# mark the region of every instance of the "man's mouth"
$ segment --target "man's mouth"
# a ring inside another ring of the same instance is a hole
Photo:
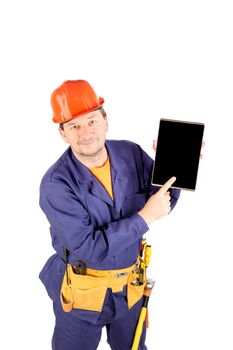
[[[85,145],[83,146],[88,145],[94,144],[93,143],[97,140],[94,139],[90,139],[92,140],[82,141],[77,144],[81,145]]]

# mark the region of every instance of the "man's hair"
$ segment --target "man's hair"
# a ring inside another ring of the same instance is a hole
[[[99,110],[100,111],[104,119],[108,118],[107,117],[107,114],[104,108],[101,106],[101,107],[96,110]],[[60,123],[59,126],[60,129],[64,130],[64,126],[63,125],[68,122],[64,122],[66,123]]]

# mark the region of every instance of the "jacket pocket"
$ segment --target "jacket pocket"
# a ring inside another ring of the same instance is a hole
[[[127,195],[125,198],[125,200],[122,206],[122,211],[124,215],[132,215],[143,208],[146,202],[146,198],[145,193],[132,193],[134,194]]]
[[[64,275],[66,268],[66,266],[63,260],[56,254],[53,254],[47,261],[40,273],[39,276],[40,279],[44,285],[49,296],[52,300],[59,298],[61,286]]]

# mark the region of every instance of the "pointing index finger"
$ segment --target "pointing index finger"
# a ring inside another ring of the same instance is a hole
[[[163,193],[164,195],[176,180],[176,177],[172,176],[174,177],[172,177],[162,186],[158,192],[159,193],[163,195]]]

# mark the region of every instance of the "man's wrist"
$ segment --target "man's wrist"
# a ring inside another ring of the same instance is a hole
[[[152,221],[150,217],[146,215],[145,214],[143,211],[144,210],[140,210],[138,213],[138,215],[139,215],[143,218],[147,225],[149,225]]]

